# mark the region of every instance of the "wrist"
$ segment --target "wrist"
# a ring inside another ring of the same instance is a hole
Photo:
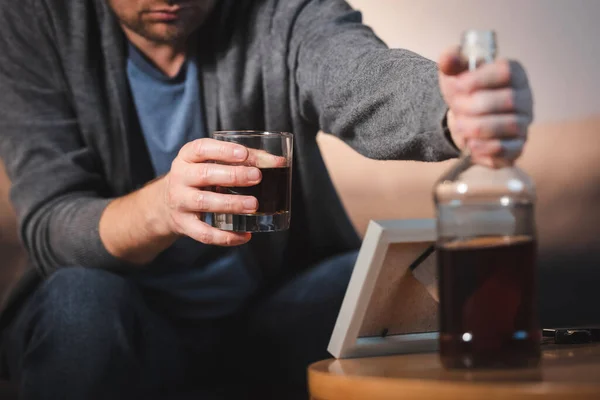
[[[143,213],[144,219],[144,227],[150,237],[154,237],[158,239],[173,240],[178,236],[172,228],[168,210],[165,203],[166,175],[154,180],[148,184],[142,189],[143,195],[138,198],[138,208]]]
[[[457,129],[456,127],[454,115],[451,110],[448,110],[445,116],[442,124],[443,126],[444,134],[448,142],[456,149],[460,152],[463,146],[458,135]]]
[[[163,183],[159,179],[150,183],[141,189],[121,198],[116,198],[108,204],[100,220],[99,231],[101,239],[107,251],[117,258],[136,265],[145,265],[153,261],[156,256],[171,245],[177,238],[170,228],[167,220],[168,214],[162,211],[161,202],[164,198],[162,194]]]

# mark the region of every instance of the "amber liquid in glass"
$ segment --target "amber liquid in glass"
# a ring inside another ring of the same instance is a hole
[[[258,200],[258,209],[256,213],[250,214],[215,214],[213,225],[222,229],[251,232],[263,231],[268,232],[288,229],[290,224],[291,192],[291,167],[261,168],[262,179],[257,185],[246,187],[217,187],[216,192],[226,194],[253,196]]]
[[[279,167],[277,168],[260,168],[262,175],[262,179],[257,185],[246,187],[221,187],[217,188],[218,193],[254,196],[258,201],[259,206],[256,214],[273,214],[289,210],[290,206],[290,195],[289,191],[291,174],[289,167]]]

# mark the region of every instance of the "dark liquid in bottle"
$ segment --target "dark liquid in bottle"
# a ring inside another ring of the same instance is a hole
[[[290,211],[290,205],[291,175],[290,167],[278,167],[276,168],[260,168],[262,175],[262,179],[260,183],[254,186],[246,187],[218,187],[216,191],[220,193],[253,196],[258,200],[259,206],[256,214],[273,214]]]
[[[440,354],[442,363],[449,368],[476,368],[531,367],[539,363],[541,333],[538,326],[535,294],[536,252],[536,242],[527,237],[482,237],[468,240],[450,242],[439,245],[437,250],[440,286]]]

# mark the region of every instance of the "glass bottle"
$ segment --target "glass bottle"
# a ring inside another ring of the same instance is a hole
[[[475,164],[465,151],[461,159],[438,181],[434,189],[438,232],[437,251],[439,280],[440,320],[440,354],[443,365],[448,368],[465,368],[528,367],[536,365],[540,358],[541,331],[538,327],[536,285],[536,238],[534,214],[535,192],[534,184],[527,174],[514,165],[495,169]],[[468,61],[471,70],[494,60],[496,53],[496,36],[494,32],[470,30],[462,35],[461,52]]]

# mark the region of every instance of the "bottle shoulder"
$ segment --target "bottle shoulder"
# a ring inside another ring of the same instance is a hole
[[[535,183],[526,172],[516,166],[510,166],[496,169],[474,164],[466,157],[454,164],[436,183],[434,187],[434,197],[437,203],[450,201],[458,199],[467,200],[467,199],[484,201],[488,199],[508,198],[514,201],[534,203],[535,199]]]

